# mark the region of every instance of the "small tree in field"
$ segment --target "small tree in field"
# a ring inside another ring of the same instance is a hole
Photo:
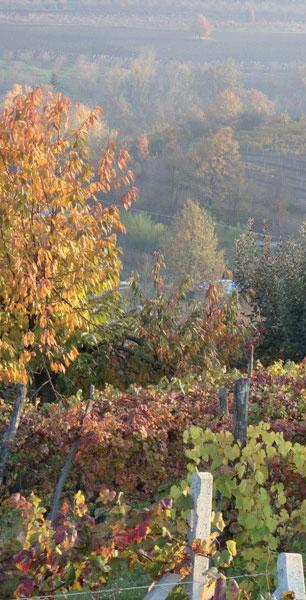
[[[175,284],[180,285],[188,276],[194,286],[205,281],[210,282],[221,277],[225,268],[223,253],[218,250],[218,241],[215,232],[214,225],[209,215],[195,202],[188,200],[182,209],[177,215],[168,230],[164,243],[164,251],[167,268]]]
[[[214,29],[212,24],[205,15],[198,15],[195,20],[192,29],[196,36],[196,37],[201,38],[206,37],[210,37]]]
[[[88,137],[92,127],[100,117],[100,108],[93,111],[77,129],[71,130],[69,126],[70,110],[69,99],[46,93],[41,89],[25,92],[18,87],[9,96],[0,117],[0,381],[22,385],[15,405],[10,425],[6,433],[0,458],[0,484],[8,455],[8,446],[17,429],[25,396],[25,388],[33,372],[46,368],[54,372],[63,372],[78,354],[72,340],[72,332],[90,330],[91,317],[87,300],[89,296],[111,288],[117,283],[120,271],[120,261],[115,232],[122,229],[119,212],[115,206],[105,207],[98,195],[126,185],[123,205],[128,206],[135,196],[132,172],[127,169],[128,154],[125,150],[117,153],[114,145],[107,146],[96,168],[88,161]]]

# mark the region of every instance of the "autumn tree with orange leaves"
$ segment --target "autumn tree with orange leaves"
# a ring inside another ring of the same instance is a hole
[[[110,144],[104,151],[96,167],[89,160],[88,136],[100,117],[102,109],[96,108],[76,130],[71,127],[71,111],[69,99],[39,89],[25,91],[18,87],[6,99],[0,120],[0,382],[19,384],[19,392],[0,454],[0,484],[2,479],[10,442],[16,433],[25,397],[25,389],[33,372],[45,367],[54,372],[63,372],[78,355],[72,340],[72,334],[77,331],[88,331],[92,325],[89,302],[91,296],[112,288],[117,284],[120,272],[120,258],[115,235],[123,229],[118,207],[113,204],[105,206],[102,195],[122,189],[122,204],[127,208],[135,198],[134,175],[128,168],[129,155],[126,150],[117,151],[114,144]]]

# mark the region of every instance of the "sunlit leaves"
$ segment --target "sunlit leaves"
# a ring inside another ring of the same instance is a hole
[[[305,450],[302,445],[284,440],[283,433],[273,432],[268,422],[248,427],[248,441],[242,449],[237,445],[231,433],[222,431],[215,433],[192,426],[183,438],[188,447],[186,455],[200,469],[208,466],[214,477],[215,502],[230,522],[230,527],[225,529],[226,536],[233,535],[237,544],[227,541],[227,549],[216,556],[216,563],[219,567],[221,559],[227,565],[226,551],[236,556],[238,548],[237,564],[251,572],[265,568],[266,558],[263,552],[270,553],[285,547],[289,548],[297,529],[302,527],[303,519],[303,508],[300,502],[300,493],[303,488],[302,460],[296,458],[304,456],[305,463]],[[212,523],[222,531],[224,522],[217,512]],[[270,560],[274,562],[274,554]]]

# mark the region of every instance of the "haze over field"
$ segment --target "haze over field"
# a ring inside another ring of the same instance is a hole
[[[93,153],[109,135],[128,145],[135,162],[140,198],[132,213],[166,226],[188,198],[194,199],[210,212],[216,223],[221,245],[232,261],[234,240],[250,217],[255,219],[257,230],[261,229],[263,218],[267,220],[274,236],[295,232],[305,211],[306,194],[305,190],[306,36],[304,29],[306,10],[304,2],[236,2],[188,1],[106,2],[64,0],[56,2],[18,0],[0,3],[0,91],[3,97],[15,83],[30,85],[46,85],[84,103],[88,110],[98,104],[104,108],[104,122],[93,142]],[[142,239],[124,238],[126,275],[135,266],[145,273],[151,252],[160,240],[144,240],[130,222],[131,232]],[[212,167],[213,155],[214,151],[224,163],[219,173]]]
[[[99,103],[104,109],[104,120],[92,143],[93,155],[110,135],[127,145],[133,157],[140,194],[138,202],[131,212],[138,217],[138,226],[128,223],[131,235],[121,240],[126,249],[125,276],[135,267],[146,273],[150,252],[162,242],[158,239],[146,239],[138,230],[152,222],[164,229],[189,198],[193,199],[209,212],[216,223],[220,243],[231,263],[235,236],[243,230],[248,218],[255,218],[256,230],[261,231],[263,219],[267,220],[274,236],[296,232],[305,210],[306,58],[305,4],[301,1],[237,2],[185,0],[161,2],[157,0],[139,1],[38,1],[18,0],[0,3],[0,92],[3,97],[14,84],[47,86],[83,103],[85,112]],[[216,154],[218,168],[213,167]]]

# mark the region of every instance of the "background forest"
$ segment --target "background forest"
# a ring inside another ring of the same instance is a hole
[[[298,33],[304,15],[302,2],[233,2],[225,12],[223,2],[160,3],[148,2],[145,7],[138,2],[30,2],[24,1],[1,3],[0,19],[3,35],[0,45],[1,59],[0,91],[4,94],[16,83],[32,85],[47,85],[84,104],[84,114],[98,104],[103,107],[105,116],[92,135],[91,147],[94,158],[99,147],[112,137],[129,149],[133,157],[140,199],[128,217],[129,236],[122,240],[125,251],[123,279],[135,268],[147,283],[149,255],[161,246],[163,237],[172,219],[183,207],[187,200],[195,201],[208,212],[215,223],[220,246],[225,251],[228,264],[233,267],[234,240],[243,230],[248,219],[253,217],[259,234],[265,219],[275,239],[295,233],[305,211],[304,175],[305,151],[306,66],[302,59],[304,36]],[[289,23],[293,29],[286,33],[284,25]],[[143,36],[145,26],[150,31]]]

